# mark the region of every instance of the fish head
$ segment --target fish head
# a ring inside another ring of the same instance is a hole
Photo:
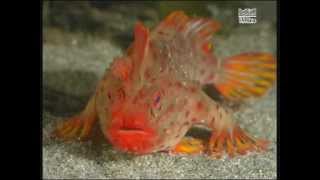
[[[187,130],[187,127],[182,129],[184,122],[182,121],[177,121],[182,112],[179,111],[184,103],[182,96],[173,92],[174,90],[168,85],[172,84],[169,80],[163,79],[152,83],[134,84],[128,89],[119,90],[119,94],[115,96],[118,99],[111,105],[111,120],[106,130],[108,138],[115,147],[120,150],[137,154],[143,154],[158,151],[160,146],[164,148],[163,144],[172,146],[178,142],[177,136],[182,137]]]

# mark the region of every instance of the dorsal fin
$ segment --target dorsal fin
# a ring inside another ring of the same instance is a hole
[[[135,24],[134,35],[133,50],[132,54],[133,58],[135,64],[139,66],[141,64],[145,57],[148,51],[149,45],[149,30],[140,22],[139,22]]]
[[[177,31],[181,31],[187,22],[188,22],[189,18],[183,11],[175,11],[170,14],[159,24],[158,29],[160,32],[163,29],[169,28],[173,28],[177,30]]]
[[[149,31],[141,22],[137,22],[134,28],[134,40],[127,50],[127,57],[116,58],[111,66],[111,70],[113,74],[114,75],[122,80],[127,80],[132,79],[128,76],[132,76],[131,72],[138,72],[145,58],[148,51],[149,45]]]
[[[212,37],[214,33],[215,33],[219,30],[221,26],[219,22],[213,20],[208,18],[194,18],[187,22],[183,31],[183,35],[185,38],[189,38],[194,42],[196,46],[195,46],[197,50],[209,56],[213,52],[211,51],[213,44],[212,46],[211,39]]]
[[[191,18],[186,15],[183,11],[174,11],[165,18],[165,20],[160,23],[155,30],[155,34],[158,34],[166,36],[166,39],[170,39],[177,38],[177,33],[182,34],[181,38],[185,39],[185,41],[191,41],[196,44],[197,50],[201,50],[199,51],[206,53],[211,53],[212,44],[210,42],[212,35],[218,31],[221,27],[220,23],[214,20],[207,18]]]

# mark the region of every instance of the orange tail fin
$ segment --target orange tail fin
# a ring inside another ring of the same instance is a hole
[[[265,53],[245,53],[230,57],[224,60],[219,68],[214,84],[215,86],[223,96],[231,100],[241,100],[248,97],[258,97],[263,95],[272,86],[274,81],[276,77],[276,61],[271,54]]]

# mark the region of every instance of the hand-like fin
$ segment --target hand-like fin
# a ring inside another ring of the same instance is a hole
[[[231,100],[241,100],[248,97],[255,97],[262,96],[273,84],[276,77],[276,61],[271,54],[265,53],[245,53],[230,57],[222,61],[221,65],[218,69],[216,73],[216,78],[214,82],[215,86],[223,96]]]

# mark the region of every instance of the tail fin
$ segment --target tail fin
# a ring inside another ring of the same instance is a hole
[[[271,54],[265,53],[245,53],[230,57],[222,61],[222,63],[218,69],[214,85],[223,96],[231,100],[240,100],[249,97],[256,97],[261,96],[272,86],[274,81],[276,77],[276,61]]]

